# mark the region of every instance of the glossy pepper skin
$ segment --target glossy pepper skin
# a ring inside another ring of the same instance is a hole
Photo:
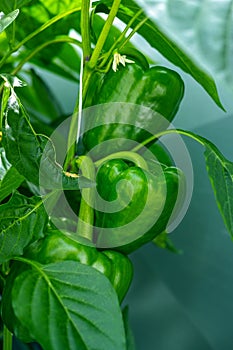
[[[107,250],[103,252],[99,252],[96,248],[78,243],[59,231],[57,230],[51,230],[48,235],[29,246],[24,254],[24,257],[38,262],[42,264],[48,264],[68,260],[72,260],[91,266],[101,272],[109,279],[117,293],[120,302],[122,301],[132,281],[133,269],[131,261],[125,256],[118,252]],[[19,273],[30,269],[29,265],[19,262],[14,262],[4,290],[3,298],[6,298],[7,302],[4,302],[2,312],[4,321],[10,331],[11,331],[22,341],[28,343],[34,340],[28,331],[16,316],[12,306],[12,288],[15,279]],[[8,318],[10,314],[12,318]]]
[[[44,238],[32,244],[27,250],[25,254],[25,257],[36,260],[42,264],[47,264],[67,260],[72,260],[91,266],[101,272],[109,279],[117,293],[120,302],[122,301],[131,283],[133,274],[133,269],[131,261],[126,256],[114,251],[107,251],[100,252],[94,247],[82,244],[64,234],[57,230],[53,230]]]
[[[176,204],[180,183],[184,181],[182,170],[172,167],[162,166],[154,164],[150,172],[139,167],[130,165],[121,159],[111,159],[103,164],[99,169],[97,175],[97,189],[100,195],[106,201],[106,206],[96,212],[96,224],[99,228],[96,233],[96,238],[97,246],[101,248],[110,247],[125,254],[129,254],[148,242],[152,240],[159,234],[165,230]],[[115,212],[106,212],[113,201],[118,200],[122,208],[115,207]],[[105,234],[106,227],[108,229]]]
[[[135,63],[120,68],[115,72],[111,69],[101,80],[97,90],[96,85],[90,86],[87,96],[88,103],[85,106],[105,104],[103,107],[94,109],[90,117],[84,118],[85,131],[83,137],[83,144],[87,151],[91,150],[98,145],[97,151],[92,153],[94,158],[106,156],[117,151],[131,149],[131,145],[126,139],[133,140],[140,143],[153,134],[168,127],[169,123],[173,120],[184,94],[184,84],[178,73],[165,67],[159,66],[155,66],[147,70],[145,70]],[[115,139],[114,143],[101,145],[105,140]],[[151,112],[147,109],[143,109],[142,106],[150,108]],[[119,103],[111,104],[114,102],[122,102],[125,104]],[[163,118],[157,118],[159,113]]]

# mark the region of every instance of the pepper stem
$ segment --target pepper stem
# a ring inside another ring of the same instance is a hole
[[[91,0],[86,0],[82,1],[81,12],[81,24],[82,46],[82,55],[80,71],[80,79],[79,92],[76,101],[71,120],[71,123],[68,137],[67,154],[64,166],[64,169],[67,170],[71,161],[75,156],[77,143],[79,139],[82,119],[82,114],[84,95],[83,87],[86,86],[86,76],[84,66],[89,59],[91,55],[91,50],[90,27],[90,14]],[[89,78],[87,80],[89,83]]]
[[[127,43],[128,43],[135,33],[137,33],[139,29],[143,26],[148,19],[148,17],[145,18],[136,26],[135,27],[125,40],[121,45],[119,48],[120,51]]]
[[[187,136],[193,139],[199,143],[203,146],[205,145],[204,138],[203,138],[200,136],[195,135],[194,133],[179,129],[169,129],[160,132],[154,135],[142,142],[131,150],[131,152],[137,152],[148,144],[163,136],[170,134],[178,134]]]
[[[148,170],[148,166],[147,163],[143,157],[136,153],[131,151],[123,151],[119,152],[113,153],[95,162],[96,167],[98,167],[102,165],[105,162],[112,159],[124,159],[132,162],[137,166],[145,170]]]
[[[86,188],[81,190],[82,197],[79,212],[79,219],[77,227],[77,234],[81,236],[86,238],[92,242],[93,238],[94,211],[95,188]],[[83,176],[91,180],[95,181],[95,167],[90,157],[86,156],[81,156],[75,161],[81,171]]]
[[[103,47],[110,31],[112,26],[112,24],[117,14],[118,10],[120,6],[121,0],[114,0],[109,14],[107,19],[101,32],[99,37],[92,55],[88,65],[90,69],[94,69],[96,66]]]
[[[121,34],[114,43],[110,49],[105,55],[103,60],[98,67],[100,69],[106,65],[115,49],[119,49],[118,47],[121,42],[121,44],[120,48],[123,48],[127,39],[125,36],[132,25],[135,21],[143,12],[143,10],[139,10],[132,18],[124,29]]]
[[[12,350],[12,333],[8,330],[6,326],[4,324],[3,337],[3,350]]]
[[[90,13],[89,15],[91,2],[90,0],[84,0],[86,1],[82,1],[81,16],[81,31],[83,47],[83,50],[84,64],[90,59],[91,53],[91,49],[90,30]]]

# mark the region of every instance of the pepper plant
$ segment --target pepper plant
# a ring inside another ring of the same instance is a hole
[[[175,129],[171,124],[184,97],[185,85],[179,73],[182,69],[203,87],[219,108],[224,109],[213,78],[160,23],[156,12],[164,1],[102,0],[98,1],[2,0],[0,4],[0,74],[1,78],[0,171],[0,261],[2,346],[4,350],[12,350],[12,338],[16,339],[27,348],[38,346],[45,350],[108,349],[123,350],[136,348],[128,322],[128,308],[122,303],[133,279],[133,265],[129,255],[148,242],[175,251],[168,234],[170,225],[182,216],[182,207],[187,206],[188,174],[162,140],[167,135],[190,138],[203,145],[206,167],[219,209],[229,233],[233,234],[232,208],[233,178],[233,163],[225,158],[212,142],[187,130]],[[42,68],[77,85],[77,98],[70,117],[63,114],[59,103],[43,78]],[[154,60],[136,46],[135,33],[139,35],[173,64],[173,69],[157,63],[160,57],[155,53]],[[68,121],[68,129],[64,136],[59,128]],[[154,15],[147,13],[148,5],[154,10]]]

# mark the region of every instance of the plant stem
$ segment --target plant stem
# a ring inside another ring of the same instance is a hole
[[[80,135],[82,116],[82,107],[85,97],[88,85],[92,72],[88,72],[87,76],[84,67],[89,58],[91,54],[90,24],[90,12],[91,0],[86,0],[82,1],[81,14],[81,25],[82,47],[82,58],[80,72],[80,78],[79,93],[75,105],[73,113],[68,137],[67,154],[65,163],[63,168],[67,169],[71,160],[74,158],[76,151],[76,146],[79,139]]]
[[[81,43],[77,40],[73,38],[66,36],[62,36],[64,37],[59,37],[57,38],[42,44],[43,45],[38,46],[35,50],[31,51],[14,69],[11,73],[13,75],[17,74],[23,66],[25,64],[33,57],[39,52],[45,48],[46,47],[53,44],[60,43],[65,43],[63,42],[74,44],[80,47],[81,47]]]
[[[95,48],[88,63],[86,60],[89,56],[91,51],[90,42],[90,1],[86,0],[82,2],[82,28],[81,28],[83,48],[83,60],[81,68],[80,86],[78,99],[77,99],[71,123],[70,132],[68,138],[68,150],[65,165],[65,169],[69,166],[70,160],[74,158],[75,154],[76,146],[74,143],[74,138],[76,133],[76,140],[78,140],[80,132],[82,115],[82,104],[85,99],[91,77],[97,64],[101,52],[110,30],[119,8],[121,0],[114,0],[112,6],[111,10],[99,37]]]
[[[113,22],[117,14],[121,1],[122,0],[114,0],[109,14],[107,19],[102,30],[98,39],[97,43],[90,60],[88,64],[89,68],[92,69],[96,66],[103,47],[110,31]]]
[[[74,109],[73,114],[71,118],[71,123],[69,129],[68,141],[67,146],[67,153],[65,162],[63,167],[65,171],[66,170],[69,168],[70,162],[75,156],[76,150],[76,144],[78,127],[78,123],[79,115],[77,101]]]
[[[170,134],[179,134],[187,136],[193,139],[199,143],[203,146],[205,145],[205,144],[202,137],[196,135],[188,131],[183,130],[179,129],[167,129],[169,130],[165,130],[152,136],[146,140],[142,142],[131,150],[132,152],[136,152],[151,142],[163,136]]]
[[[89,0],[84,0],[86,1],[82,1],[81,16],[81,32],[83,47],[83,51],[84,63],[85,65],[85,62],[89,61],[91,54],[91,49],[90,30],[90,17],[89,13],[90,11],[90,7],[91,1]]]
[[[122,152],[117,152],[109,155],[95,162],[95,166],[98,167],[102,165],[105,162],[112,159],[124,159],[132,162],[139,167],[143,169],[148,170],[148,166],[146,161],[145,161],[143,157],[136,153],[132,151],[120,151]]]
[[[77,234],[82,236],[86,238],[92,242],[93,238],[94,211],[95,188],[86,188],[81,190],[82,196],[79,212],[79,218],[77,228]],[[86,156],[80,156],[76,162],[80,169],[82,173],[82,175],[91,180],[95,181],[95,168],[93,163],[90,157]]]
[[[12,333],[8,330],[6,326],[4,324],[3,339],[3,350],[12,350]]]
[[[83,89],[83,69],[84,71],[83,62],[83,56],[82,56],[80,72],[80,81],[78,97],[77,97],[76,101],[71,120],[71,123],[69,128],[69,132],[67,146],[67,153],[64,168],[66,170],[68,169],[70,162],[75,156],[76,152],[76,146],[80,136],[81,127],[82,115],[82,111]]]
[[[9,44],[11,48],[14,44],[15,40],[15,38],[16,24],[15,19],[12,24],[12,33],[11,42]],[[17,0],[15,0],[14,3],[14,7],[13,7],[15,11],[17,8]]]
[[[81,7],[77,7],[79,8],[74,8],[70,10],[56,16],[51,19],[38,28],[33,32],[26,37],[17,45],[13,48],[7,52],[0,62],[0,69],[6,61],[10,55],[18,50],[25,44],[30,40],[56,22],[65,17],[75,12],[77,12],[81,10]]]
[[[119,48],[120,51],[128,42],[129,42],[132,37],[144,24],[148,19],[148,17],[144,18],[142,21],[141,20],[137,26],[135,26],[135,27],[126,39]]]
[[[114,43],[110,49],[106,54],[104,58],[104,59],[99,66],[99,68],[101,68],[106,64],[113,52],[117,47],[119,43],[123,40],[128,31],[134,22],[140,15],[143,11],[144,10],[139,10],[131,19],[128,23],[127,25],[121,34]],[[126,41],[123,41],[123,44],[120,46],[122,47],[124,43]]]

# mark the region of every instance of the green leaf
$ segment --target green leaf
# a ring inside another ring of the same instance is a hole
[[[0,7],[0,11],[7,13],[14,10],[15,9],[15,5],[16,1],[14,0],[1,0]],[[19,9],[28,4],[33,0],[17,0],[17,8]]]
[[[69,66],[68,63],[69,62],[65,63],[60,60],[60,52],[56,52],[56,55],[54,55],[54,49],[53,51],[52,60],[48,61],[44,56],[45,55],[37,56],[33,57],[30,61],[32,63],[37,66],[47,70],[48,71],[55,74],[56,75],[66,79],[74,82],[78,82],[79,78],[80,66],[79,66],[78,70],[74,72]],[[80,62],[80,56],[79,58],[76,54],[75,57],[71,57],[73,58],[78,57],[77,62]]]
[[[0,148],[0,202],[4,199],[20,186],[23,181],[24,181],[24,177],[19,174],[17,170],[13,167],[11,165],[6,158],[5,151],[3,148]]]
[[[3,143],[8,161],[29,181],[36,185],[49,189],[65,189],[70,190],[94,186],[93,182],[81,176],[73,176],[64,172],[62,168],[56,161],[56,154],[52,141],[43,135],[36,134],[32,127],[27,114],[14,90],[16,86],[22,86],[22,82],[17,78],[6,75],[1,75],[5,82],[2,100],[2,109],[1,114],[3,138]]]
[[[23,104],[30,114],[34,116],[35,119],[46,124],[50,124],[54,121],[61,117],[63,113],[60,105],[50,88],[49,88],[40,75],[35,72],[32,68],[28,73],[27,78],[30,81],[24,89],[19,89],[18,95]]]
[[[53,15],[55,15],[63,13],[70,9],[79,8],[81,9],[81,6],[82,0],[75,0],[77,1],[69,0],[56,1],[52,0],[40,0],[40,4],[39,5],[37,4],[34,6],[39,6],[43,5],[43,6],[47,11]]]
[[[7,30],[7,37],[10,48],[13,47],[19,48],[23,42],[23,53],[21,48],[21,55],[25,52],[30,55],[33,51],[37,51],[36,56],[32,58],[32,62],[49,70],[54,71],[67,78],[77,81],[77,72],[70,68],[68,62],[64,63],[61,58],[55,62],[55,58],[59,55],[63,47],[62,43],[46,46],[46,43],[53,40],[58,36],[69,35],[70,29],[79,27],[81,4],[81,0],[75,1],[70,0],[56,1],[46,1],[42,0],[38,1],[28,1],[19,1],[20,11],[15,28]],[[0,11],[9,10],[15,6],[15,1],[9,0],[10,1],[3,0],[0,4]],[[43,50],[38,50],[39,46],[43,46]],[[12,70],[6,70],[4,66],[4,72],[9,72]],[[73,59],[74,61],[78,54],[76,54]],[[20,57],[14,57],[15,61]],[[19,46],[15,45],[17,41]]]
[[[209,177],[215,196],[218,207],[221,214],[223,218],[225,224],[233,239],[233,163],[226,159],[217,148],[216,146],[209,142],[204,145],[206,146],[205,155],[206,165]]]
[[[18,26],[15,34],[17,39],[19,42],[23,40],[29,35],[37,31],[37,34],[24,44],[26,48],[32,51],[50,40],[52,40],[57,36],[68,35],[71,29],[78,25],[80,16],[79,13],[81,9],[81,1],[66,0],[57,2],[40,0],[32,3],[28,6],[23,7],[19,16],[20,26]],[[36,54],[36,59],[32,59],[34,63],[39,62],[44,68],[51,67],[51,63],[56,56],[58,56],[63,46],[62,44],[57,44],[55,45],[49,45],[41,51]],[[69,65],[66,64],[66,70],[69,71]],[[57,65],[59,68],[59,65],[53,62],[53,67]],[[54,19],[58,19],[55,22]],[[48,24],[50,20],[50,26]],[[61,66],[59,70],[62,70]],[[46,25],[46,28],[43,26]]]
[[[19,10],[17,9],[15,10],[10,13],[6,15],[2,15],[2,17],[0,14],[0,33],[2,32],[15,20],[19,13]]]
[[[70,40],[69,35],[65,35],[61,36],[55,37],[51,40],[55,40],[63,39],[64,42],[56,42],[51,45],[47,46],[46,52],[43,50],[39,52],[39,56],[38,54],[34,56],[30,60],[30,62],[57,75],[67,79],[75,82],[79,82],[79,78],[81,62],[81,57],[75,48],[68,43],[65,42],[65,39]],[[45,52],[47,55],[49,52],[49,58],[45,56]],[[57,47],[59,50],[54,51]]]
[[[196,64],[202,67],[217,79],[225,82],[232,91],[233,82],[232,45],[233,39],[232,0],[220,1],[213,0],[203,1],[197,1],[175,0],[169,1],[161,0],[157,1],[145,0],[147,1],[137,0],[137,3],[143,7],[154,23],[158,24],[161,29],[180,47],[186,56],[192,57]]]
[[[221,31],[227,31],[226,27],[224,28],[223,23],[227,26],[229,22],[225,17],[221,22],[221,27],[218,29],[219,15],[218,10],[225,6],[226,12],[229,5],[221,2],[216,3],[214,0],[208,1],[208,5],[204,2],[199,2],[195,3],[182,0],[177,0],[167,1],[163,0],[147,1],[137,1],[145,10],[148,15],[148,19],[140,29],[138,29],[138,33],[144,37],[152,47],[158,50],[164,57],[190,75],[205,89],[219,107],[224,109],[219,97],[216,85],[211,75],[216,72],[213,66],[213,61],[208,51],[210,41],[213,49],[222,61],[222,66],[226,57],[224,52],[219,53],[216,44],[221,45],[225,51],[225,39],[220,44],[218,37]],[[123,22],[128,23],[131,18],[139,11],[141,7],[137,5],[135,1],[131,0],[122,0],[118,16]],[[198,50],[193,48],[193,40],[197,46],[199,42],[203,42],[202,47],[206,49],[201,56]],[[132,27],[134,28],[147,16],[143,13],[134,23]],[[199,36],[199,23],[203,32],[209,29],[209,34],[205,40],[205,35]],[[113,0],[102,0],[101,2],[111,7]],[[209,15],[206,11],[207,6],[210,7],[211,19],[209,19]],[[227,42],[230,48],[232,39]],[[161,10],[164,16],[160,16]],[[232,60],[228,59],[230,65]],[[190,34],[192,39],[190,41]]]
[[[11,165],[6,158],[4,147],[3,149],[1,146],[0,151],[0,181],[2,181],[2,180],[8,171],[10,169]]]
[[[42,237],[44,229],[47,224],[47,216],[43,204],[43,200],[39,197],[34,197],[28,198],[16,192],[7,203],[0,205],[0,264],[11,259],[12,258],[23,254],[23,250],[29,243]]]
[[[132,331],[130,327],[129,320],[129,307],[127,306],[126,305],[122,312],[123,316],[125,330],[126,338],[127,350],[136,350],[136,347],[134,337]]]
[[[182,252],[175,247],[167,232],[165,231],[161,233],[152,241],[157,247],[164,249],[166,249],[176,254],[181,254]]]
[[[74,47],[69,44],[65,43],[64,43],[61,48],[59,55],[58,55],[53,59],[52,63],[65,72],[67,76],[69,75],[71,80],[72,78],[75,82],[79,81],[79,75],[81,63],[81,56]]]
[[[233,239],[233,162],[226,159],[214,144],[205,138],[196,134],[191,132],[177,129],[179,130],[174,131],[192,138],[202,144],[205,148],[205,152],[204,152],[207,170],[208,174],[213,190],[218,207],[221,214],[226,227]]]
[[[19,273],[14,280],[13,285],[6,287],[12,289],[11,300],[13,311],[17,319],[28,332],[31,338],[38,342],[44,350],[61,350],[68,349],[91,350],[95,349],[104,350],[125,350],[125,339],[123,322],[121,312],[116,294],[108,279],[101,273],[89,266],[72,261],[63,261],[58,263],[42,266],[29,260],[30,267],[26,267],[22,270],[18,269]],[[11,315],[7,315],[3,313],[3,318],[10,322]],[[9,303],[9,298],[4,294],[3,299],[3,303]]]

